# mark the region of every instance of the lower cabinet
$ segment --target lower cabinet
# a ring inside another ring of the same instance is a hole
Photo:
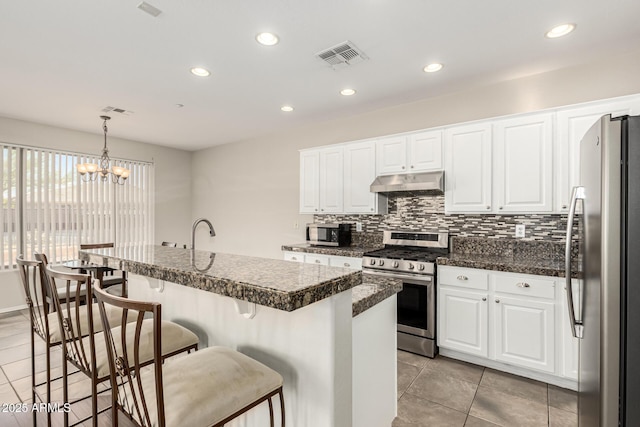
[[[549,277],[446,266],[438,266],[438,346],[442,349],[473,356],[473,362],[482,364],[486,359],[486,365],[491,367],[510,366],[515,367],[518,373],[526,375],[527,371],[569,380],[577,380],[577,343],[570,333],[565,316],[566,307],[563,278]]]
[[[355,269],[362,269],[362,258],[361,258],[327,255],[321,254],[287,251],[283,251],[283,259],[289,261],[311,263],[316,264]]]

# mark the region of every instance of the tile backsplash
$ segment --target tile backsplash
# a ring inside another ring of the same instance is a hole
[[[500,238],[514,238],[515,224],[524,224],[526,228],[524,240],[545,240],[560,241],[565,239],[567,216],[558,214],[499,215],[493,214],[445,214],[444,207],[444,196],[408,196],[394,195],[389,197],[389,213],[384,215],[314,215],[314,222],[321,223],[344,222],[350,223],[361,222],[365,233],[374,233],[394,229],[422,231],[431,230],[448,231],[450,236]]]

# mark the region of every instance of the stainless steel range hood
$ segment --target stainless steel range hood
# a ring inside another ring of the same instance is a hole
[[[444,194],[444,171],[435,171],[432,172],[378,176],[370,186],[370,192],[387,194],[386,193],[406,192],[421,195],[440,195]]]

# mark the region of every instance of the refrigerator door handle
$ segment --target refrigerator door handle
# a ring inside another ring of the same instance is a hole
[[[573,188],[569,211],[568,215],[566,237],[565,256],[565,267],[566,289],[567,303],[569,314],[570,324],[573,337],[582,338],[582,321],[580,320],[576,321],[574,306],[571,277],[572,275],[571,266],[572,260],[571,258],[572,232],[574,222],[576,206],[579,199],[585,199],[585,194],[584,187],[577,186]]]

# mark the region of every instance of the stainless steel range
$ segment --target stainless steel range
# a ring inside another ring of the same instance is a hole
[[[435,290],[436,258],[448,254],[448,233],[434,232],[384,231],[384,248],[363,254],[363,272],[400,279],[403,283],[403,290],[397,294],[398,348],[430,357],[437,355],[436,336],[436,294]]]

